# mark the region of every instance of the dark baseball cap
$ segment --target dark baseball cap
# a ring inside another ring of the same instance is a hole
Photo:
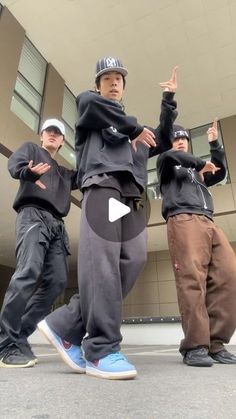
[[[128,73],[127,69],[124,67],[121,60],[117,58],[108,56],[103,58],[99,59],[96,64],[95,79],[95,80],[103,74],[114,71],[115,72],[117,72],[121,74],[125,77]]]
[[[183,127],[184,126],[179,125],[173,125],[174,136],[173,140],[180,138],[187,138],[188,142],[190,139],[188,131]]]

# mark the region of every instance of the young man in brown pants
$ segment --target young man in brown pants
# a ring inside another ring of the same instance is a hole
[[[213,204],[212,197],[207,187],[222,181],[226,173],[223,148],[217,140],[217,121],[215,120],[211,128],[207,131],[210,148],[211,160],[206,162],[188,152],[189,135],[182,126],[174,126],[174,136],[172,149],[162,154],[158,160],[157,164],[163,201],[162,213],[167,222],[167,227],[169,248],[176,281],[177,293],[184,337],[180,345],[180,351],[183,356],[183,362],[190,366],[212,366],[214,361],[225,364],[236,364],[236,357],[224,348],[224,343],[228,343],[236,328],[236,312],[235,308],[236,294],[236,260],[234,252],[224,234],[213,222]]]

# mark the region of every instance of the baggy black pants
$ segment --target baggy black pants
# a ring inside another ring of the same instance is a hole
[[[109,354],[120,350],[120,343],[122,339],[120,329],[122,321],[122,301],[132,288],[146,261],[147,253],[147,238],[145,229],[131,239],[125,241],[119,240],[121,231],[127,227],[125,217],[121,218],[117,225],[111,223],[106,226],[115,240],[117,234],[117,241],[108,241],[96,234],[91,227],[86,214],[86,203],[90,192],[88,189],[84,195],[81,214],[78,265],[79,295],[73,296],[68,304],[57,309],[46,318],[49,325],[58,335],[76,345],[80,345],[86,331],[87,335],[83,341],[86,359],[92,361],[103,357]],[[142,208],[134,211],[132,199],[127,199],[122,202],[131,207],[129,226],[137,229],[137,225],[144,216]],[[118,191],[114,189],[98,188],[98,196],[106,201],[109,196],[121,201],[122,200]],[[98,205],[95,211],[99,221],[102,210]]]
[[[25,207],[17,214],[16,229],[16,254],[17,262],[15,272],[12,277],[4,299],[0,315],[0,350],[12,342],[16,343],[27,338],[35,330],[37,323],[49,313],[51,305],[60,294],[66,286],[68,269],[67,260],[67,256],[69,253],[69,244],[63,221],[55,218],[51,213],[32,207]]]

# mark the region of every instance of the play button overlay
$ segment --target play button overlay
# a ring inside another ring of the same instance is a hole
[[[134,198],[136,197],[123,196],[119,190],[114,188],[108,187],[104,180],[104,187],[101,187],[102,183],[91,188],[85,193],[82,205],[84,206],[87,223],[96,235],[105,240],[113,242],[124,242],[133,239],[146,229],[150,215],[150,203],[145,192],[141,197]],[[91,233],[91,239],[93,239],[92,231]],[[84,222],[82,218],[81,222]]]
[[[113,222],[126,215],[131,212],[131,208],[128,206],[122,203],[116,199],[114,198],[109,198],[108,203],[109,207],[108,208],[108,218],[110,222]]]

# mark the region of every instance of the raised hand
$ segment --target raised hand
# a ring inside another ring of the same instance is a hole
[[[42,175],[48,171],[51,167],[51,166],[46,163],[40,163],[34,166],[33,165],[33,160],[30,160],[29,165],[28,163],[28,168],[34,173],[41,176]],[[38,186],[42,189],[46,189],[46,187],[40,180],[36,180],[35,183]]]
[[[177,88],[177,71],[178,67],[176,66],[175,66],[172,72],[172,75],[169,81],[159,83],[160,87],[166,91],[172,92],[176,92]]]
[[[214,173],[222,168],[220,168],[215,166],[215,164],[210,161],[206,161],[205,165],[201,171],[199,171],[199,174],[203,182],[204,180],[204,173],[207,172],[211,172],[212,174],[216,174]]]
[[[38,163],[37,165],[33,166],[33,160],[30,160],[29,165],[28,163],[28,168],[34,173],[41,176],[41,175],[45,173],[49,170],[51,166],[46,163]]]
[[[157,143],[156,145],[155,137],[154,133],[147,128],[145,126],[144,128],[140,135],[133,140],[131,141],[131,145],[134,151],[136,152],[137,150],[137,143],[140,142],[146,146],[146,147],[150,148],[151,146],[156,147]]]
[[[218,139],[218,133],[217,122],[217,118],[215,118],[211,127],[207,130],[208,140],[210,142],[214,141]]]

